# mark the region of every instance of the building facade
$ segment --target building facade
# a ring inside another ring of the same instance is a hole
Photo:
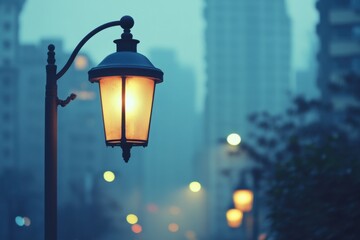
[[[1,119],[0,132],[1,136],[0,137],[0,158],[2,159],[0,166],[9,167],[13,166],[17,158],[17,153],[16,149],[17,145],[17,111],[16,111],[18,102],[17,99],[18,94],[17,90],[19,79],[19,66],[18,62],[19,56],[19,40],[18,36],[19,26],[19,16],[25,0],[18,0],[14,1],[8,0],[1,0],[0,3],[0,83],[2,87],[0,89],[0,115]]]
[[[319,69],[318,70],[318,86],[323,100],[330,100],[331,94],[328,87],[330,83],[341,83],[343,80],[345,75],[351,73],[360,73],[360,48],[359,44],[360,34],[360,16],[359,12],[360,8],[360,0],[318,0],[316,5],[319,12],[320,19],[317,28],[320,46],[320,50],[318,54]]]
[[[245,161],[243,157],[235,157],[222,150],[225,146],[221,144],[228,134],[235,132],[240,134],[243,142],[250,139],[249,132],[254,130],[247,117],[252,113],[265,111],[273,114],[282,111],[289,104],[291,53],[290,20],[286,10],[285,1],[281,0],[268,1],[264,0],[255,1],[251,0],[238,1],[234,0],[221,1],[213,0],[206,0],[204,12],[206,23],[205,29],[207,90],[205,105],[204,128],[204,146],[201,169],[204,182],[208,191],[207,215],[209,234],[210,239],[232,239],[236,236],[240,237],[249,236],[248,229],[241,232],[228,228],[226,222],[225,213],[231,202],[231,193],[238,179],[238,173],[241,169],[250,168],[251,162]],[[222,170],[226,170],[231,169],[235,178],[229,179],[229,174],[224,175]],[[250,223],[243,226],[251,226]]]

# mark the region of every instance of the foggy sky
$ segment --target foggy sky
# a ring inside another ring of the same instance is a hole
[[[180,1],[170,0],[106,0],[102,1],[88,0],[27,0],[20,19],[20,43],[36,43],[45,38],[59,38],[64,40],[64,46],[67,51],[72,51],[78,42],[89,32],[96,27],[104,23],[120,19],[124,15],[130,15],[136,20],[132,31],[134,38],[141,40],[138,51],[146,55],[153,48],[172,48],[176,50],[180,61],[185,64],[194,68],[198,81],[197,86],[198,96],[197,109],[201,107],[204,90],[203,83],[205,78],[204,69],[204,39],[203,0],[184,0]],[[314,7],[314,0],[287,0],[293,24],[293,47],[294,51],[293,66],[298,69],[306,67],[307,58],[306,54],[315,38],[314,24],[317,20],[316,11]],[[122,31],[113,27],[98,34],[85,45],[84,49],[93,59],[96,63],[115,50],[115,46],[111,41],[119,37]]]

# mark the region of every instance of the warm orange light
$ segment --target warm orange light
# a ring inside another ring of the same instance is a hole
[[[154,213],[158,211],[158,206],[155,204],[151,203],[147,205],[147,209],[150,213]]]
[[[147,143],[148,137],[153,98],[155,86],[154,80],[144,77],[138,77],[128,76],[123,78],[119,76],[115,76],[111,77],[104,77],[100,79],[100,89],[102,105],[106,142],[110,145],[119,145],[122,138],[122,120],[123,116],[122,111],[122,104],[123,84],[125,84],[125,135],[127,143],[142,144]]]
[[[236,209],[230,209],[226,212],[226,216],[227,222],[229,227],[236,228],[240,226],[242,221],[243,215],[243,214],[240,210]]]
[[[177,232],[179,229],[179,225],[175,223],[172,223],[168,225],[168,230],[171,232]]]
[[[88,59],[84,56],[82,55],[78,55],[75,60],[75,68],[79,70],[85,70],[83,69],[87,68],[88,64]]]
[[[175,206],[171,206],[169,209],[170,213],[173,215],[179,215],[181,211],[181,209],[179,207]]]
[[[142,228],[141,225],[137,224],[135,224],[131,226],[132,231],[137,234],[142,232]]]
[[[236,208],[243,212],[246,212],[251,211],[253,203],[253,193],[251,190],[247,190],[244,189],[240,190],[235,190],[233,194],[233,200]]]
[[[127,140],[132,140],[136,142],[138,140],[147,141],[148,137],[149,128],[152,106],[155,83],[154,81],[148,78],[142,77],[128,77],[126,80],[126,135]]]

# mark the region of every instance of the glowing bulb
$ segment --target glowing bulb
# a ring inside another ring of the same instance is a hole
[[[198,182],[194,181],[189,184],[189,189],[193,192],[199,192],[201,189],[201,184]]]
[[[132,225],[137,223],[138,221],[138,217],[134,214],[128,214],[126,218],[126,219],[129,224],[133,224]]]
[[[111,171],[105,171],[103,175],[104,180],[108,182],[113,182],[115,179],[115,174]]]
[[[228,135],[227,140],[228,144],[233,145],[231,146],[236,146],[240,144],[241,140],[241,139],[240,135],[236,133],[231,133],[233,134]]]

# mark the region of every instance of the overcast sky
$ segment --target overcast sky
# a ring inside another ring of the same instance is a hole
[[[124,15],[131,15],[135,20],[135,25],[132,31],[135,38],[141,40],[138,50],[146,56],[151,48],[171,48],[176,50],[180,61],[186,65],[192,66],[196,72],[200,87],[205,79],[204,70],[204,54],[203,33],[204,29],[203,10],[203,0],[104,0],[100,1],[90,0],[27,0],[21,16],[21,23],[20,38],[22,43],[35,43],[44,38],[63,38],[65,50],[71,51],[82,38],[90,31],[103,23],[120,19]],[[317,16],[313,0],[287,0],[289,13],[294,27],[293,32],[294,54],[293,66],[298,69],[306,67],[307,60],[306,55],[314,39],[315,30],[314,25],[317,20]],[[123,31],[114,29],[109,29],[98,34],[85,45],[84,50],[94,59],[95,63],[99,62],[107,55],[113,51],[115,47],[110,39],[117,39]]]

